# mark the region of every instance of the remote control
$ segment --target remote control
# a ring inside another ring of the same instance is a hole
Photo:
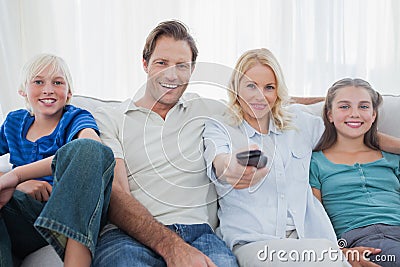
[[[251,150],[247,151],[241,152],[235,155],[239,163],[244,166],[253,166],[258,168],[262,168],[266,166],[268,159],[260,150]]]

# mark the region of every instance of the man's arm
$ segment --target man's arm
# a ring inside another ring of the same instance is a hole
[[[110,221],[126,232],[131,236],[143,244],[149,247],[164,258],[168,266],[215,266],[208,257],[195,248],[188,244],[175,233],[157,221],[145,207],[131,195],[129,188],[124,160],[117,158],[114,174],[114,179],[110,201],[109,214]]]
[[[382,150],[387,152],[396,154],[400,154],[400,138],[398,138],[382,133],[378,132],[379,145]]]

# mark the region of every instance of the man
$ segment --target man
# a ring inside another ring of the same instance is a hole
[[[143,52],[143,66],[148,78],[144,95],[136,102],[128,101],[116,110],[100,109],[96,115],[104,143],[112,148],[116,160],[115,175],[110,205],[109,220],[119,228],[108,226],[99,239],[93,266],[175,266],[237,266],[236,259],[222,240],[215,235],[209,224],[216,212],[215,205],[216,197],[213,185],[210,186],[206,173],[206,167],[202,155],[203,151],[202,138],[205,117],[217,112],[221,113],[224,107],[207,100],[191,96],[182,96],[187,86],[194,68],[198,51],[194,41],[183,24],[177,21],[167,21],[159,24],[148,36]]]

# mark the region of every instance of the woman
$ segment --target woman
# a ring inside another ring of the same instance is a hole
[[[383,266],[397,266],[396,261],[400,261],[400,156],[381,151],[378,141],[377,130],[378,108],[382,101],[382,97],[373,89],[369,83],[361,79],[353,79],[347,78],[338,81],[332,85],[327,94],[323,117],[325,125],[325,130],[312,156],[310,171],[310,182],[314,194],[323,204],[331,220],[337,236],[349,248],[355,249],[363,253],[368,253],[372,247],[380,250],[370,256],[371,260]]]
[[[241,266],[256,266],[305,265],[343,266],[347,264],[336,244],[336,238],[328,217],[321,204],[314,198],[308,182],[309,166],[312,150],[321,135],[323,127],[320,118],[308,114],[295,107],[288,108],[288,93],[280,66],[273,54],[267,49],[249,50],[239,58],[229,84],[229,108],[224,117],[217,117],[207,122],[204,133],[205,149],[205,156],[208,166],[208,175],[214,182],[220,197],[219,201],[220,207],[218,212],[222,237],[236,255]],[[248,148],[252,149],[259,148],[269,159],[267,167],[261,168],[240,165],[235,157],[238,152]],[[331,251],[331,255],[323,255],[324,251]],[[305,256],[307,250],[311,255]]]

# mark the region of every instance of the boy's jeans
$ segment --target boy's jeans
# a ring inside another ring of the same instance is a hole
[[[6,263],[12,262],[10,250],[5,241],[9,238],[11,242],[12,250],[15,255],[22,258],[47,244],[51,244],[62,259],[64,258],[66,242],[67,238],[71,238],[83,244],[90,249],[93,257],[100,229],[105,225],[110,197],[115,162],[112,150],[98,142],[88,139],[77,139],[65,145],[58,150],[52,163],[52,168],[54,179],[54,186],[48,202],[40,202],[19,191],[15,191],[14,196],[1,211],[5,224],[0,220],[1,243],[0,252],[2,260]]]

